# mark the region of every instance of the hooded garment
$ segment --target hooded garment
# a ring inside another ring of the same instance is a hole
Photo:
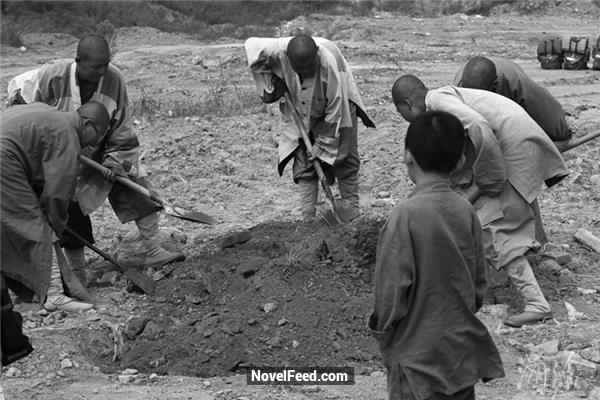
[[[358,115],[366,126],[371,127],[375,126],[366,113],[351,71],[348,64],[335,44],[327,39],[316,37],[314,39],[318,47],[319,68],[310,110],[310,123],[305,129],[312,132],[315,141],[313,145],[313,155],[331,166],[338,158],[340,128],[353,128],[353,120],[349,102],[355,103]],[[299,104],[301,97],[301,84],[298,76],[292,67],[286,52],[287,46],[292,37],[274,38],[261,38],[253,37],[246,40],[245,47],[249,66],[252,72],[258,92],[272,92],[273,73],[286,83],[287,92],[280,103],[280,109],[286,121],[292,122],[285,131],[281,133],[278,149],[278,168],[280,175],[300,143],[302,126],[297,122],[302,114],[303,107]]]
[[[460,119],[467,131],[468,139],[465,166],[450,177],[453,183],[457,187],[466,187],[476,184],[484,195],[474,204],[484,230],[486,247],[486,256],[495,269],[502,268],[516,258],[539,246],[536,236],[536,224],[541,228],[541,221],[536,200],[546,182],[547,186],[552,186],[569,174],[561,155],[550,139],[519,105],[503,96],[483,90],[447,86],[429,91],[425,99],[427,111],[447,111]]]
[[[10,107],[1,113],[0,143],[1,211],[1,258],[2,274],[21,283],[36,293],[41,301],[45,299],[50,279],[53,235],[60,236],[68,220],[68,206],[75,189],[79,165],[78,156],[80,149],[78,133],[83,128],[76,111],[59,112],[53,107],[40,103]]]
[[[496,57],[485,57],[493,62],[496,68],[497,76],[497,85],[494,92],[514,101],[522,107],[527,113],[543,130],[552,140],[557,141],[567,140],[571,138],[572,134],[565,119],[565,113],[559,102],[551,95],[549,91],[529,77],[519,65],[507,59]],[[464,66],[457,73],[454,80],[454,85],[461,86]]]
[[[452,190],[448,181],[441,180],[418,185],[409,198],[394,208],[382,230],[378,241],[374,282],[374,309],[369,319],[368,327],[372,335],[377,339],[388,374],[392,374],[399,368],[406,377],[411,390],[417,400],[424,400],[436,393],[450,395],[472,386],[481,378],[496,378],[505,376],[498,351],[486,327],[475,314],[482,304],[486,286],[486,268],[481,241],[481,228],[473,207],[463,198]]]
[[[90,100],[102,103],[106,108],[110,117],[110,128],[98,147],[86,147],[81,153],[101,163],[107,158],[111,158],[119,162],[128,161],[139,171],[138,176],[143,177],[145,173],[138,163],[140,143],[133,131],[124,78],[120,70],[110,63],[107,70],[99,82],[95,92]],[[81,100],[78,79],[76,75],[76,62],[68,61],[57,61],[17,76],[10,81],[8,87],[9,105],[23,103],[42,102],[55,107],[61,111],[73,111],[81,106]],[[97,173],[85,167],[78,182],[75,199],[79,204],[83,213],[87,215],[103,204],[114,185],[105,180]],[[111,200],[112,205],[122,222],[137,218],[133,214]]]

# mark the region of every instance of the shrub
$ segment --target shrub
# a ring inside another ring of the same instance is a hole
[[[1,43],[7,45],[15,47],[21,47],[23,44],[23,40],[21,34],[21,30],[20,26],[16,23],[9,21],[3,21],[1,25],[1,31],[0,33]]]

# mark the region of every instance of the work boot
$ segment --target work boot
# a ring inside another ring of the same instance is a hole
[[[47,311],[53,311],[60,310],[72,313],[77,313],[89,310],[93,308],[93,304],[78,301],[74,299],[63,294],[57,294],[59,295],[48,296],[43,306]]]
[[[520,328],[524,325],[531,325],[539,323],[543,323],[553,318],[552,312],[543,312],[523,311],[523,312],[508,317],[504,320],[504,324],[508,326]]]
[[[185,256],[181,251],[172,252],[167,250],[162,247],[158,225],[158,213],[153,213],[145,217],[139,219],[135,221],[142,238],[143,243],[146,250],[145,265],[146,268],[152,268],[161,266],[172,262],[185,260]]]
[[[1,365],[5,366],[22,358],[30,354],[33,350],[28,337],[23,334],[22,325],[23,320],[21,314],[13,310],[13,305],[9,295],[7,288],[2,288],[0,295],[1,300],[0,311],[1,339]]]
[[[87,287],[87,281],[85,267],[85,247],[75,248],[71,248],[65,247],[64,252],[66,256],[69,263],[70,269],[75,276],[84,288]]]

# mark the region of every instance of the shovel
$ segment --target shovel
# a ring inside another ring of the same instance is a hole
[[[330,187],[328,183],[319,160],[315,158],[313,165],[325,195],[325,201],[316,204],[317,214],[321,216],[330,227],[333,227],[345,223],[349,221],[358,215],[357,211],[346,199],[340,199],[337,205]],[[308,152],[312,155],[312,145],[308,136],[307,130],[301,118],[297,113],[296,109],[292,107],[291,108],[294,121],[301,132],[303,141]],[[287,93],[288,101],[292,104]]]
[[[589,133],[586,135],[578,138],[574,138],[568,141],[562,146],[558,149],[562,152],[564,152],[583,144],[594,139],[598,137],[600,137],[600,130],[597,130],[597,131]]]
[[[202,212],[186,210],[180,207],[172,205],[165,205],[162,200],[153,195],[148,189],[138,184],[123,176],[115,176],[115,181],[120,184],[132,190],[165,207],[165,212],[169,215],[179,218],[212,225],[217,222],[214,218]],[[106,173],[110,171],[108,168],[97,162],[82,155],[79,156],[82,163],[96,170],[101,173]]]
[[[130,267],[124,267],[112,257],[89,242],[78,234],[72,229],[66,226],[64,230],[81,242],[87,247],[95,252],[114,265],[122,272],[137,286],[146,294],[151,295],[154,293],[156,285],[148,276]]]

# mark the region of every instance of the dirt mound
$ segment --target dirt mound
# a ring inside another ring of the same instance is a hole
[[[76,334],[86,355],[106,372],[113,372],[127,367],[160,374],[174,374],[204,376],[222,375],[251,365],[266,366],[292,365],[354,366],[361,372],[371,365],[379,367],[377,345],[365,330],[365,318],[372,304],[371,283],[375,247],[382,219],[361,218],[349,225],[333,232],[321,223],[267,223],[237,234],[229,234],[215,241],[221,249],[213,254],[197,254],[170,271],[170,278],[159,282],[159,294],[139,306],[139,313],[129,319],[123,328],[123,356],[120,363],[113,363],[113,341],[103,327],[81,330]]]

